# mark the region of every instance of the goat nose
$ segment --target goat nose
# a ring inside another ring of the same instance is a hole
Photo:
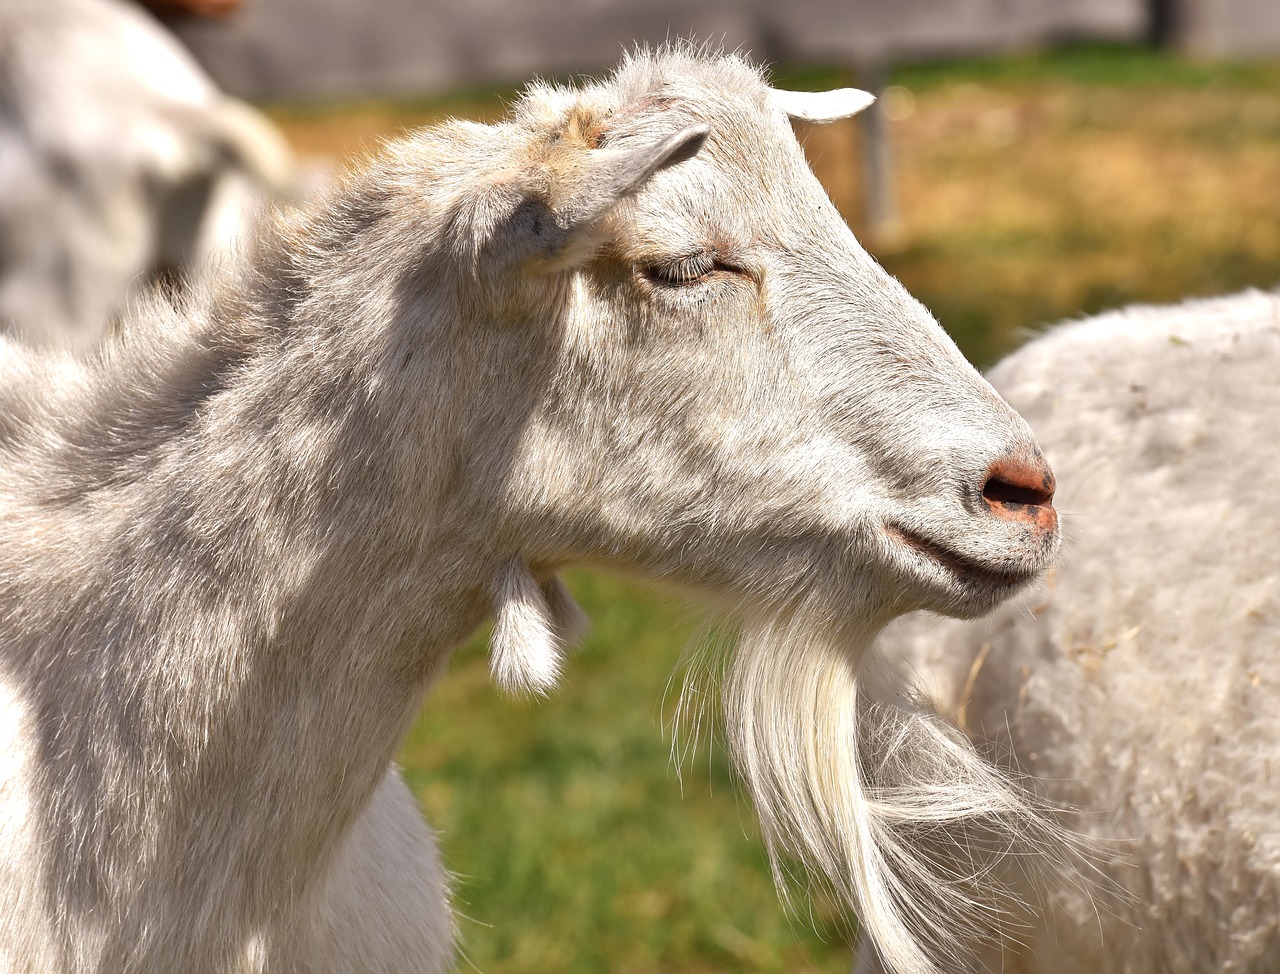
[[[1034,528],[1045,533],[1052,533],[1057,527],[1057,513],[1052,504],[1056,483],[1052,472],[1047,463],[1041,459],[1031,462],[1010,456],[997,461],[988,469],[982,491],[982,496],[987,507],[996,516]]]

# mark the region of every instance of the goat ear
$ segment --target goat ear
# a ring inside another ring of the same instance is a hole
[[[599,220],[613,207],[636,192],[656,173],[692,158],[705,145],[710,129],[704,125],[692,125],[656,143],[633,148],[585,150],[585,160],[552,195],[560,198],[551,203],[530,197],[511,216],[509,239],[515,250],[517,259],[536,269],[556,269],[574,265],[589,257],[598,242],[593,232]]]
[[[710,129],[704,125],[691,125],[655,144],[636,148],[590,150],[586,177],[566,214],[577,225],[593,222],[622,200],[633,194],[656,173],[692,158],[705,145]]]
[[[827,123],[855,115],[871,105],[876,100],[875,96],[865,91],[851,88],[844,88],[823,92],[801,92],[770,88],[769,97],[770,103],[774,108],[783,112],[791,118],[816,123]]]
[[[586,617],[559,580],[553,576],[540,585],[526,566],[513,560],[499,579],[495,593],[496,612],[490,650],[491,676],[495,683],[507,692],[545,695],[557,684],[566,643],[579,637],[586,628]]]

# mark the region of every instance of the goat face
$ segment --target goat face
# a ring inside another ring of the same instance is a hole
[[[776,94],[744,68],[736,91],[698,78],[660,78],[659,95],[628,96],[625,82],[569,96],[535,90],[524,109],[555,120],[541,136],[538,189],[507,205],[503,246],[524,262],[520,286],[550,342],[537,403],[524,423],[504,487],[505,537],[516,537],[524,558],[545,567],[582,559],[613,564],[778,604],[822,588],[871,624],[920,606],[965,616],[986,611],[1048,565],[1058,542],[1052,477],[1027,426],[968,364],[932,317],[861,249],[809,169]],[[509,306],[513,288],[494,285]]]
[[[507,688],[540,691],[554,684],[573,604],[553,578],[561,564],[596,562],[690,584],[719,598],[741,624],[742,637],[721,685],[728,744],[772,851],[795,854],[853,905],[892,970],[923,972],[966,932],[985,929],[991,897],[967,882],[989,876],[983,864],[950,862],[952,850],[1052,847],[1057,839],[980,758],[886,689],[864,698],[859,686],[876,687],[869,637],[894,615],[922,607],[964,616],[985,612],[1047,566],[1059,543],[1051,475],[1027,426],[966,362],[933,319],[861,249],[808,169],[787,116],[826,120],[866,105],[862,94],[779,95],[743,62],[666,53],[630,60],[610,82],[576,91],[535,87],[501,126],[455,125],[403,150],[394,180],[376,179],[377,191],[404,193],[429,250],[411,261],[419,294],[385,304],[420,311],[401,318],[413,343],[445,321],[414,391],[435,431],[421,469],[446,468],[424,514],[447,523],[452,547],[480,551],[496,611],[491,660],[496,680]],[[383,269],[407,265],[371,245],[362,258]],[[435,162],[424,187],[421,149]],[[412,237],[379,231],[376,244]]]

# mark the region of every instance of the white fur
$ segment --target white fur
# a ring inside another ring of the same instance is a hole
[[[1027,943],[989,953],[981,970],[1048,973],[1090,971],[1106,974],[1274,970],[1280,953],[1280,764],[1280,510],[1275,501],[1280,475],[1280,295],[1255,292],[1167,307],[1137,307],[1056,328],[993,369],[992,382],[1034,423],[1058,474],[1066,540],[1062,560],[1046,584],[976,624],[913,618],[886,642],[928,690],[937,711],[956,721],[976,742],[1032,773],[1046,797],[1079,810],[1072,825],[1096,839],[1100,865],[1122,895],[1091,899],[1052,872],[1046,915]],[[878,970],[868,955],[859,971]]]
[[[177,40],[134,4],[117,0],[6,0],[0,7],[0,99],[6,107],[0,114],[0,328],[37,344],[90,345],[156,271],[195,268],[242,237],[244,223],[262,207],[262,197],[282,194],[292,181],[292,159],[282,136],[258,111],[222,95]]]
[[[501,577],[497,595],[494,627],[491,639],[491,670],[494,681],[506,690],[514,692],[546,693],[557,684],[562,662],[563,641],[548,597],[524,565],[514,562]]]
[[[892,616],[919,606],[970,616],[993,608],[1054,558],[1057,522],[1002,515],[982,495],[993,468],[1015,462],[1044,473],[1031,431],[964,360],[930,315],[862,251],[822,191],[760,74],[740,59],[679,50],[630,57],[612,79],[577,90],[534,86],[499,125],[455,123],[409,135],[306,212],[264,226],[241,259],[174,307],[153,295],[98,357],[78,364],[0,341],[0,664],[8,737],[0,769],[0,968],[13,971],[443,970],[450,930],[440,863],[390,762],[429,685],[458,643],[495,612],[494,676],[509,687],[543,691],[554,681],[577,614],[554,574],[571,562],[612,566],[690,586],[739,609],[749,634],[729,700],[738,760],[778,852],[795,851],[850,901],[906,973],[946,967],[945,932],[991,921],[993,907],[956,871],[952,911],[921,930],[920,877],[946,874],[954,854],[929,834],[1023,836],[1034,813],[950,736],[916,728],[915,705],[883,687],[869,710],[855,697],[867,642]],[[825,731],[818,763],[788,749],[811,715]]]

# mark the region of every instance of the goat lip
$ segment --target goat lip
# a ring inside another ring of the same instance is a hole
[[[939,543],[896,524],[885,524],[885,531],[888,537],[898,545],[940,567],[950,576],[958,579],[971,586],[975,583],[982,588],[1008,592],[1023,585],[1033,579],[1039,573],[1037,569],[1020,567],[995,569],[976,562]]]

